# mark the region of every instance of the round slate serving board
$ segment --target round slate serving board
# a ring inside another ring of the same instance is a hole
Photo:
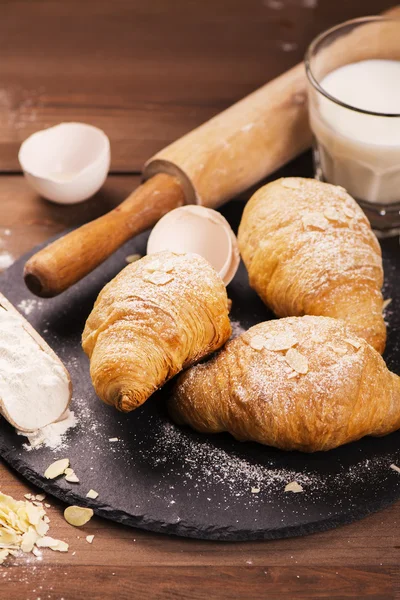
[[[26,290],[22,277],[23,266],[27,257],[22,258],[0,277],[0,289],[27,317],[58,354],[70,371],[74,387],[73,407],[79,424],[69,432],[63,447],[56,450],[42,448],[28,451],[23,445],[26,441],[4,419],[0,419],[0,453],[5,460],[29,481],[66,502],[92,507],[98,515],[129,525],[155,531],[191,537],[219,540],[244,540],[302,535],[353,521],[381,508],[400,498],[400,475],[389,467],[393,463],[400,463],[400,432],[380,439],[368,438],[329,452],[310,455],[284,452],[256,444],[235,442],[229,435],[204,436],[173,425],[166,414],[164,400],[168,392],[168,385],[135,412],[124,415],[97,400],[91,385],[88,361],[80,346],[81,331],[96,297],[103,285],[125,266],[125,256],[138,252],[144,255],[147,235],[142,235],[126,245],[93,273],[56,299],[38,300]],[[400,262],[399,239],[382,242],[386,275],[385,297],[394,298],[387,311],[389,334],[385,358],[390,369],[400,374]],[[231,318],[245,328],[273,317],[248,285],[245,269],[242,265],[228,291],[233,303]],[[48,482],[42,475],[49,463],[67,456],[82,483],[70,484],[63,479]],[[224,214],[236,228],[243,206],[237,200],[224,207]],[[284,493],[285,485],[294,480],[303,486],[303,493]],[[99,493],[98,500],[88,500],[85,495],[91,487]],[[109,442],[116,436],[119,442]]]

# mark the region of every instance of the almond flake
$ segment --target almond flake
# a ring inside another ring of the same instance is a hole
[[[171,259],[170,259],[166,261],[165,262],[161,267],[164,272],[167,273],[171,272],[175,267],[175,261]]]
[[[125,259],[128,264],[133,263],[141,259],[142,258],[140,254],[134,254],[126,256],[126,259]]]
[[[45,523],[49,523],[50,521],[49,517],[46,515],[43,519]]]
[[[344,206],[343,206],[342,210],[346,217],[347,216],[349,218],[353,218],[355,215],[354,211],[349,208],[350,207]]]
[[[39,536],[32,526],[31,526],[27,532],[23,534],[22,538],[21,549],[23,552],[27,553],[31,552],[33,548],[35,543],[39,540]]]
[[[26,507],[25,507],[28,520],[28,522],[32,525],[37,525],[42,515],[43,511],[40,510],[40,508],[30,503],[26,503]]]
[[[69,467],[65,469],[64,474],[67,476],[72,475],[74,474],[74,470],[71,468]]]
[[[341,213],[334,208],[333,207],[329,207],[324,211],[324,215],[328,220],[333,221],[341,221],[342,219]]]
[[[65,473],[65,469],[69,467],[69,459],[65,458],[67,459],[61,459],[56,461],[49,466],[46,470],[44,474],[45,478],[50,479],[54,479],[59,476]]]
[[[66,542],[52,538],[52,537],[45,536],[45,537],[39,539],[36,544],[38,547],[49,548],[54,551],[67,552],[69,546]]]
[[[31,500],[34,496],[32,494],[28,493],[23,496],[28,500]]]
[[[287,362],[292,369],[298,373],[302,374],[306,374],[308,371],[308,359],[302,354],[298,350],[291,348],[286,352],[285,358]]]
[[[109,442],[118,442],[119,440],[119,438],[117,437],[113,437],[115,438],[109,438]]]
[[[255,335],[251,337],[250,342],[249,344],[251,348],[258,351],[262,350],[266,341],[264,337],[260,335]]]
[[[328,220],[324,216],[321,212],[314,212],[313,213],[309,213],[302,216],[302,221],[305,228],[310,227],[319,230],[325,230],[328,228],[329,224]]]
[[[291,379],[295,378],[299,376],[299,373],[298,373],[294,371],[293,371],[288,375],[287,379]]]
[[[91,544],[93,542],[94,536],[95,535],[89,535],[87,536],[86,537],[86,541]]]
[[[389,299],[384,300],[382,307],[383,312],[388,306],[389,306],[392,301],[392,298],[387,298]]]
[[[90,489],[88,493],[87,492],[86,497],[91,499],[95,499],[100,495],[95,490],[91,489]]]
[[[162,269],[162,265],[161,265],[159,260],[158,259],[152,262],[151,262],[145,266],[145,269],[150,273],[157,271],[161,269]]]
[[[332,350],[334,352],[339,355],[345,355],[347,352],[348,351],[347,348],[343,347],[341,347],[330,345],[330,347]]]
[[[362,344],[358,340],[354,340],[349,338],[345,338],[347,339],[343,340],[352,346],[356,349],[358,349],[360,348]]]
[[[0,550],[0,564],[2,564],[8,556],[9,552],[8,550]]]
[[[278,334],[270,338],[265,340],[264,346],[267,350],[274,351],[280,351],[287,350],[291,348],[298,343],[297,339],[294,335],[290,333],[286,334]]]
[[[400,473],[400,469],[397,465],[393,464],[392,465],[391,463],[390,468],[399,473]]]
[[[85,525],[92,517],[94,513],[92,509],[83,507],[75,506],[70,506],[65,509],[64,513],[64,517],[67,522],[72,525],[78,527]]]
[[[36,547],[35,546],[32,550],[32,552],[36,557],[40,557],[42,556],[42,552]]]
[[[300,189],[301,187],[301,182],[299,179],[291,178],[283,178],[281,182],[281,185],[286,188],[291,189]]]
[[[256,487],[252,487],[251,489],[251,493],[256,494],[258,494],[260,492],[260,488]]]
[[[300,484],[295,481],[288,483],[285,487],[284,491],[287,492],[291,492],[296,493],[303,492],[303,488]]]
[[[44,494],[37,494],[35,498],[36,498],[36,500],[41,502],[46,498],[46,494],[42,493]]]
[[[73,472],[72,474],[68,475],[65,476],[65,480],[71,483],[79,483],[80,481],[76,474]]]
[[[47,503],[46,503],[43,505],[47,508],[51,508],[51,505]]]
[[[149,275],[144,277],[143,280],[152,283],[156,285],[164,285],[173,280],[174,276],[170,274],[162,272],[154,272]]]

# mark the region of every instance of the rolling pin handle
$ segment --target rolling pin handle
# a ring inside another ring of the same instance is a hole
[[[34,255],[27,261],[24,271],[24,280],[29,290],[34,294],[41,297],[53,297],[64,291],[88,274],[131,238],[151,227],[167,212],[184,204],[185,198],[180,182],[175,178],[166,174],[158,174],[141,185],[123,202],[115,209],[93,221],[82,226],[55,241]]]

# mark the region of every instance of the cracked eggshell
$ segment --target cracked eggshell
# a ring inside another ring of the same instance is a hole
[[[90,125],[82,123],[63,123],[35,133],[26,139],[21,145],[18,157],[21,167],[28,182],[39,194],[51,201],[62,204],[72,204],[84,201],[96,193],[104,183],[110,167],[110,143],[108,138],[102,130]]]
[[[189,205],[172,210],[159,220],[151,232],[147,246],[147,253],[152,254],[165,250],[169,250],[178,253],[196,253],[206,259],[220,275],[226,286],[232,280],[239,266],[240,258],[236,237],[227,221],[219,212],[199,205]]]

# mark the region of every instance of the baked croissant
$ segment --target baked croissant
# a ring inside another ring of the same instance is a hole
[[[178,255],[171,252],[161,252],[142,259],[126,267],[102,290],[86,323],[82,340],[83,349],[90,358],[90,373],[96,393],[105,402],[123,411],[129,411],[138,407],[158,388],[184,368],[196,362],[222,346],[232,333],[228,313],[228,299],[223,281],[206,260],[195,254]]]
[[[191,368],[179,377],[169,400],[169,413],[178,424],[188,424],[198,431],[212,433],[227,431],[239,440],[255,441],[282,449],[309,452],[328,450],[368,435],[381,436],[400,428],[400,378],[388,370],[381,356],[364,340],[355,336],[352,329],[343,321],[325,317],[305,316],[270,321],[258,324],[239,337],[228,342],[223,349],[209,361]]]
[[[382,354],[386,340],[386,330],[382,314],[383,300],[381,290],[383,282],[383,272],[380,246],[362,210],[343,188],[310,179],[296,178],[282,178],[259,189],[252,197],[245,208],[239,230],[238,239],[241,254],[248,271],[250,284],[277,316],[320,315],[343,319],[353,327],[355,333],[366,340]]]

